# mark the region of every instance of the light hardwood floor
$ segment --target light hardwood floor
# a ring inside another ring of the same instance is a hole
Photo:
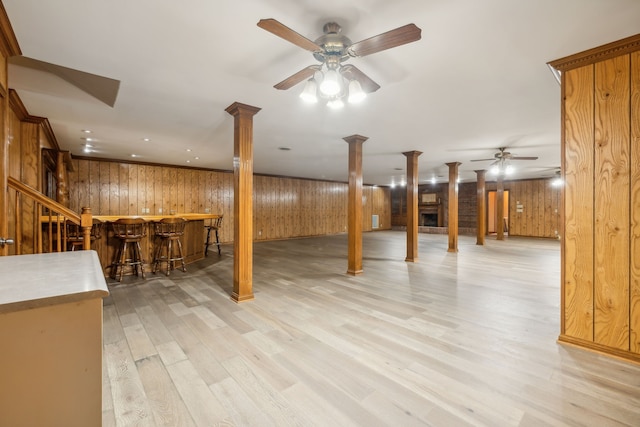
[[[419,235],[419,262],[406,264],[406,236],[403,232],[383,231],[363,235],[364,274],[354,277],[346,275],[347,235],[258,243],[254,245],[254,301],[238,304],[231,301],[233,263],[230,246],[224,246],[221,259],[215,254],[167,277],[149,274],[147,281],[126,277],[122,284],[110,283],[111,295],[104,302],[104,375],[103,418],[105,426],[572,426],[640,426],[640,366],[555,343],[559,332],[559,241],[511,237],[501,242],[488,238],[485,246],[475,246],[475,238],[460,236],[458,254],[447,252],[447,235]]]

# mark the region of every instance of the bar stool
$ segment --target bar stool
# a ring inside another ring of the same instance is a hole
[[[80,225],[76,224],[69,220],[66,220],[66,232],[67,250],[74,251],[78,247],[82,248],[84,243],[84,237],[82,229]],[[93,217],[93,220],[90,235],[91,246],[93,247],[93,243],[97,240],[101,238],[103,222]]]
[[[118,275],[118,267],[120,270],[118,281],[122,281],[125,267],[131,267],[132,272],[138,276],[138,266],[142,277],[144,280],[144,261],[140,246],[140,242],[146,235],[146,221],[141,218],[121,218],[111,224],[114,233],[114,237],[118,238],[120,242],[115,259],[112,265],[111,277],[115,280]],[[130,259],[126,257],[130,255]]]
[[[160,238],[160,245],[156,248],[153,264],[153,273],[157,272],[159,263],[167,263],[166,275],[169,276],[171,270],[175,269],[175,262],[180,260],[182,267],[182,271],[186,273],[186,270],[180,237],[183,236],[186,220],[182,218],[166,218],[154,223],[156,237]],[[178,254],[175,254],[175,248],[173,244],[174,240],[177,244]]]
[[[207,256],[209,244],[216,244],[218,251],[220,257],[221,253],[221,248],[219,240],[219,230],[221,226],[223,218],[223,214],[218,217],[213,219],[210,225],[205,225],[205,229],[207,229],[207,233],[205,245],[205,250],[204,254]],[[210,243],[211,230],[215,231],[215,243]]]

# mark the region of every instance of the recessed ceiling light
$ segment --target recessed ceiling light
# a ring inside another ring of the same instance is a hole
[[[187,152],[191,152],[192,150],[189,148],[186,149]]]
[[[92,133],[92,131],[87,129],[83,129],[82,132],[85,133]]]
[[[199,160],[199,157],[197,156],[196,155],[195,160]]]
[[[131,154],[131,157],[136,158],[134,157],[138,157],[138,155],[136,154]]]
[[[190,163],[191,161],[190,160],[186,160],[186,163]]]
[[[150,138],[144,137],[146,138],[142,138],[143,141],[148,142],[150,141]]]
[[[87,141],[92,141],[96,140],[94,138],[86,137],[82,137],[79,139]]]

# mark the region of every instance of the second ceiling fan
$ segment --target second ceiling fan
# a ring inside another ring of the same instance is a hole
[[[361,57],[419,40],[421,36],[421,29],[412,23],[355,43],[341,33],[341,28],[336,22],[330,22],[324,25],[323,30],[324,34],[314,41],[310,40],[274,19],[263,19],[258,22],[259,27],[296,45],[313,53],[314,58],[321,63],[311,65],[297,72],[274,86],[278,90],[286,90],[305,80],[307,84],[301,95],[303,99],[313,102],[319,97],[327,100],[327,105],[334,107],[342,106],[342,99],[347,97],[350,102],[356,102],[364,98],[367,93],[374,92],[381,87],[355,66],[342,63],[353,57]]]
[[[512,160],[536,160],[539,158],[536,156],[513,156],[511,152],[506,151],[506,147],[500,147],[498,152],[494,154],[494,158],[480,159],[475,159],[470,162],[489,161],[493,160],[493,163],[491,163],[491,171],[496,174],[504,173],[505,174],[509,174],[513,171],[509,162]]]

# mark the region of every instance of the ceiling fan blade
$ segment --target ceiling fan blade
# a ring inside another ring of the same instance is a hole
[[[470,160],[471,162],[486,161],[492,161],[496,159],[494,158],[490,158],[486,159],[478,159]]]
[[[510,160],[536,160],[539,158],[537,157],[512,157],[514,156],[510,157]]]
[[[304,49],[314,52],[321,51],[321,47],[305,37],[284,25],[275,19],[270,18],[268,19],[261,19],[257,24],[257,26],[279,37]]]
[[[356,79],[361,84],[362,90],[366,93],[372,93],[379,89],[380,87],[376,82],[371,79],[359,69],[352,65],[348,64],[341,67],[341,73],[348,79]]]
[[[319,69],[319,65],[312,65],[305,68],[290,76],[284,80],[274,85],[274,88],[281,90],[286,90],[305,80],[306,80],[313,76],[315,72]]]
[[[352,44],[348,49],[349,55],[359,57],[368,55],[405,44],[416,41],[421,39],[421,29],[414,24],[409,24]]]

